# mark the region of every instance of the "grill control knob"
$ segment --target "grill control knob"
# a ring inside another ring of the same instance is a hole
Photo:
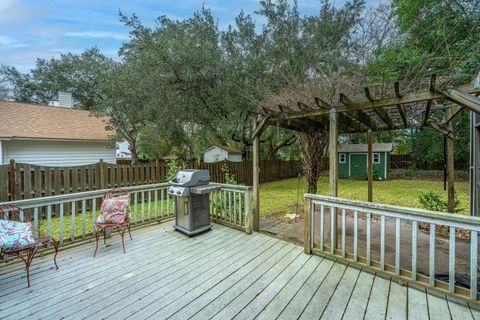
[[[181,192],[180,190],[176,192],[178,193],[176,194],[179,194],[180,196]]]

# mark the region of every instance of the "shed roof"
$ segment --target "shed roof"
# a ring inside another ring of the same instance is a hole
[[[342,144],[338,145],[338,152],[341,153],[353,153],[368,152],[368,145],[366,144]],[[373,152],[391,152],[393,149],[393,144],[391,143],[376,143],[372,145]]]
[[[108,117],[96,117],[89,111],[60,107],[12,102],[0,101],[0,117],[1,121],[0,130],[0,138],[19,139],[77,140],[100,141],[108,141],[115,133],[106,129]]]
[[[215,145],[205,150],[205,152],[212,149],[216,147],[221,149],[231,154],[240,154],[244,153],[240,150],[229,146],[221,145]]]

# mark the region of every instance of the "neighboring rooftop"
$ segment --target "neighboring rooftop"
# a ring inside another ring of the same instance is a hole
[[[240,150],[229,146],[221,145],[215,145],[205,150],[206,151],[207,151],[213,148],[217,147],[231,154],[240,154],[244,153]]]
[[[90,111],[33,104],[0,101],[0,117],[1,121],[0,132],[0,138],[21,139],[77,140],[100,141],[107,141],[115,133],[106,129],[107,117],[95,117]]]
[[[338,152],[345,153],[367,152],[368,152],[368,145],[366,144],[342,144],[338,145]],[[391,143],[376,143],[372,145],[373,152],[392,152],[393,148],[393,144]]]

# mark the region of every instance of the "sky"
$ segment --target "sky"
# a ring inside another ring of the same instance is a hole
[[[221,29],[226,28],[229,24],[233,24],[235,18],[242,9],[247,13],[254,15],[254,11],[259,8],[259,0],[125,0],[0,0],[0,64],[16,66],[21,72],[26,72],[35,66],[36,58],[51,58],[67,52],[80,53],[87,48],[96,46],[106,55],[115,58],[122,43],[128,40],[128,30],[119,20],[118,15],[119,9],[126,15],[136,14],[145,25],[153,25],[156,17],[163,15],[173,19],[180,19],[187,18],[204,5],[211,10]],[[298,0],[299,9],[302,15],[316,14],[320,7],[320,0]],[[346,0],[331,0],[337,6],[342,6]],[[367,0],[368,5],[376,4],[380,0]]]

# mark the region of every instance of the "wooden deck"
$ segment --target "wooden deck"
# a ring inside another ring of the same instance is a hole
[[[0,319],[190,319],[231,319],[319,319],[404,319],[480,319],[480,313],[466,304],[458,304],[442,296],[431,295],[424,290],[417,290],[319,256],[304,254],[301,247],[261,234],[250,235],[221,225],[214,225],[213,231],[193,238],[189,238],[173,230],[170,225],[157,225],[132,232],[134,241],[126,240],[127,254],[122,253],[119,238],[110,239],[107,247],[100,247],[96,258],[92,258],[94,243],[86,244],[61,252],[59,258],[59,270],[52,269],[51,255],[34,261],[31,275],[32,287],[27,289],[23,271],[14,265],[0,267]]]

